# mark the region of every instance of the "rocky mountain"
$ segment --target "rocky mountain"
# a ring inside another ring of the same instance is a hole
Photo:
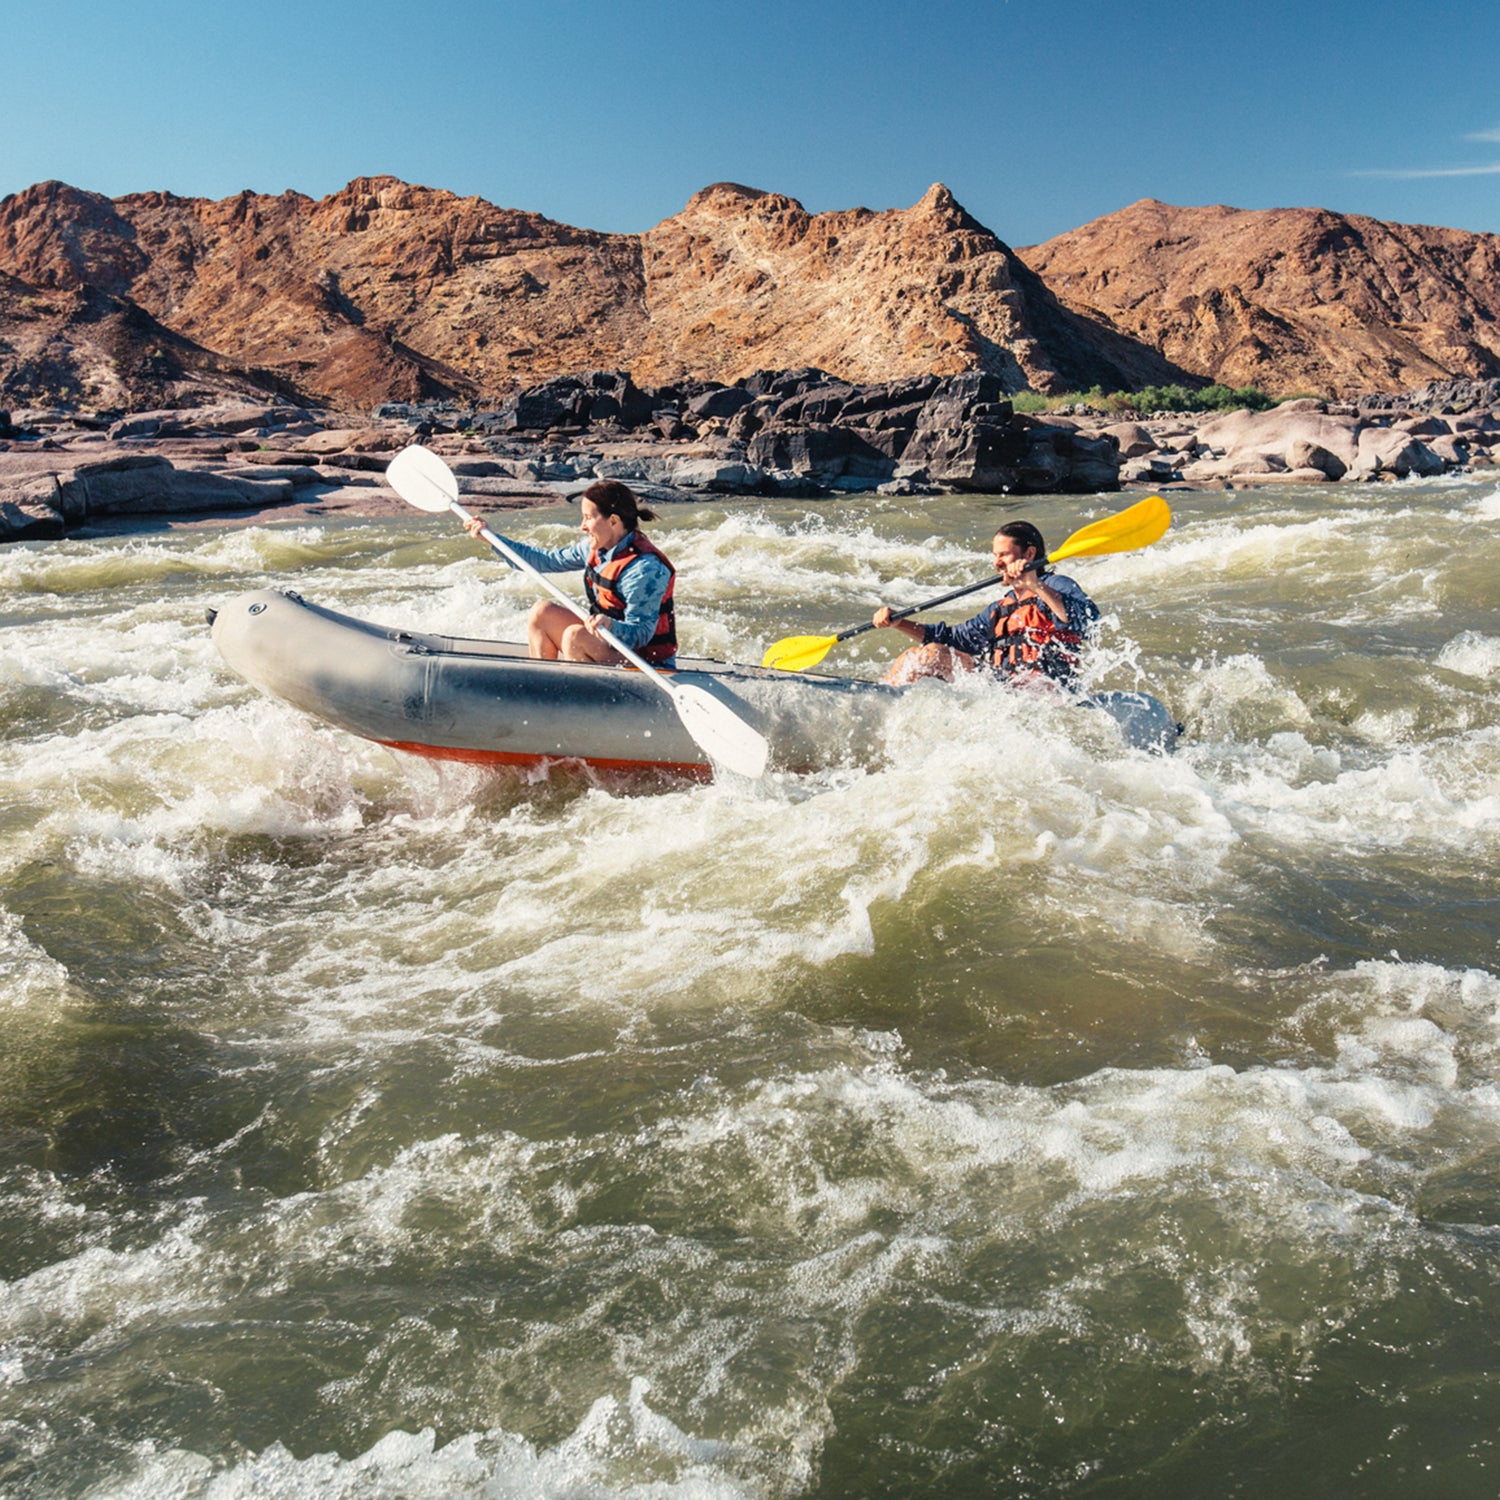
[[[1158,351],[1166,360],[1230,386],[1257,385],[1272,392],[1348,396],[1375,391],[1404,391],[1432,381],[1500,376],[1500,236],[1396,224],[1314,208],[1246,211],[1225,207],[1177,207],[1148,199],[1019,253],[1067,309],[1100,320]]]
[[[1037,277],[937,184],[912,209],[809,214],[791,198],[724,183],[705,189],[677,215],[642,235],[609,235],[385,177],[358,180],[326,199],[246,194],[217,202],[149,192],[113,200],[50,182],[0,201],[0,398],[15,405],[58,400],[137,409],[251,391],[355,407],[443,394],[488,401],[563,372],[628,369],[642,385],[693,377],[729,383],[759,370],[815,365],[842,379],[882,381],[974,370],[999,375],[1006,390],[1133,385],[1182,375],[1148,348],[1058,304]]]
[[[1144,202],[1018,254],[970,216],[939,183],[907,210],[810,213],[790,197],[721,182],[696,195],[681,212],[640,235],[605,234],[386,177],[369,177],[323,199],[244,193],[218,202],[150,192],[111,199],[53,181],[0,200],[0,405],[144,410],[251,395],[369,411],[378,403],[451,396],[481,406],[563,374],[627,370],[642,388],[693,380],[732,384],[760,371],[814,367],[854,384],[983,371],[1006,392],[1210,381],[1340,396],[1500,374],[1498,238],[1382,223],[1314,210],[1248,212]]]
[[[1075,388],[1093,372],[1118,383],[1162,378],[1171,365],[1091,319],[1069,314],[1000,240],[966,212],[940,183],[910,209],[878,212],[861,209],[810,215],[792,198],[721,183],[695,196],[683,212],[642,235],[645,296],[651,331],[635,370],[655,385],[685,375],[731,382],[758,370],[811,365],[852,381],[883,381],[977,370],[999,375],[1006,390]]]

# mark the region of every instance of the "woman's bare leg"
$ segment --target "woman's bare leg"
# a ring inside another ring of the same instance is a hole
[[[528,647],[531,657],[552,660],[559,658],[562,640],[569,627],[578,625],[577,616],[561,605],[548,601],[538,601],[531,609],[527,624]]]
[[[532,657],[549,660],[559,659],[607,664],[620,663],[625,659],[607,642],[593,634],[570,609],[549,601],[538,601],[531,610],[527,625],[529,653]]]
[[[564,660],[610,664],[622,663],[625,659],[608,642],[595,635],[584,625],[576,619],[563,633],[560,645],[560,655]]]

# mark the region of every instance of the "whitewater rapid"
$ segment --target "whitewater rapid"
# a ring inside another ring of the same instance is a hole
[[[1500,972],[1495,871],[1500,844],[1500,552],[1496,487],[1471,479],[1172,497],[1175,527],[1150,550],[1070,566],[1107,613],[1093,685],[1152,691],[1188,726],[1175,756],[1125,750],[1110,724],[971,683],[914,690],[891,713],[880,764],[714,785],[608,782],[565,767],[531,775],[429,765],[360,742],[255,693],[215,659],[204,608],[268,583],[381,623],[473,636],[518,637],[532,593],[439,519],[128,532],[0,550],[0,987],[8,1037],[0,1063],[0,1486],[17,1495],[676,1495],[1211,1492],[1226,1472],[1304,1492],[1407,1493],[1414,1473],[1456,1495],[1493,1493],[1490,1355],[1500,1324]],[[1058,537],[1115,507],[1118,496],[675,507],[664,519],[688,650],[748,661],[779,635],[842,628],[983,574],[995,522],[1022,513]],[[576,525],[563,507],[506,520],[526,540],[555,545]],[[873,631],[826,666],[875,676],[892,643]]]

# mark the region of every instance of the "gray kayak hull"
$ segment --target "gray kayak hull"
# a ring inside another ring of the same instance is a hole
[[[707,777],[712,764],[683,726],[668,694],[635,668],[532,659],[523,644],[465,639],[380,626],[307,602],[291,591],[267,589],[239,595],[212,613],[212,636],[226,665],[261,690],[356,736],[421,756],[490,765],[527,765],[573,760],[608,769],[652,770]],[[881,720],[898,688],[857,680],[680,657],[672,681],[693,684],[719,699],[767,738],[775,769],[799,771],[878,758]],[[1129,745],[1170,750],[1178,728],[1164,706],[1146,694],[1112,693],[1075,700],[1111,714]]]

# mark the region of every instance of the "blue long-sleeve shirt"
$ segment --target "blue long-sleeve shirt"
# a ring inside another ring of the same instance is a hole
[[[957,624],[937,623],[923,625],[923,644],[935,643],[964,653],[988,665],[996,615],[1016,601],[1015,589],[1008,588],[999,598],[968,620]],[[1074,580],[1063,575],[1046,574],[1043,583],[1063,599],[1067,619],[1061,619],[1038,597],[1037,606],[1068,630],[1086,639],[1101,616],[1097,605]],[[1050,660],[1045,659],[1039,664],[1046,673],[1066,680],[1072,668],[1065,656]]]
[[[661,611],[661,605],[671,576],[669,570],[656,557],[643,553],[626,569],[612,585],[625,601],[625,619],[611,621],[607,629],[619,642],[633,650],[638,650],[654,637]],[[542,574],[580,571],[586,568],[592,548],[584,539],[560,548],[542,549],[502,536],[503,541],[527,563]],[[615,546],[600,554],[600,564],[607,563],[629,539],[628,535]]]

